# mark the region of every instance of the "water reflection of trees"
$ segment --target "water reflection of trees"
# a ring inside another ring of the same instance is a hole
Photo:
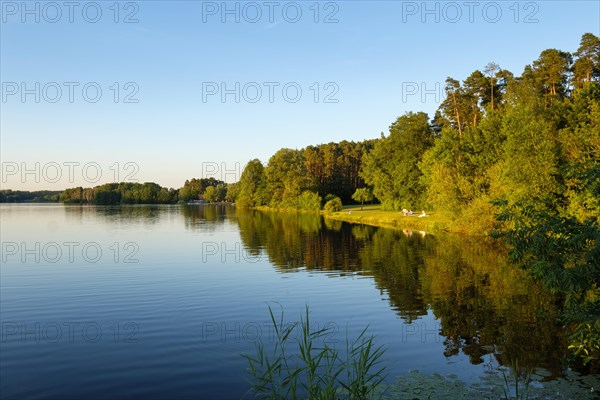
[[[107,206],[81,205],[67,205],[63,208],[67,218],[71,218],[81,221],[85,219],[100,219],[104,222],[114,225],[131,224],[142,224],[153,225],[159,222],[160,219],[165,217],[165,213],[169,210],[175,210],[174,206],[162,205],[129,205]]]
[[[427,251],[427,247],[434,240],[431,235],[423,237],[417,234],[387,229],[370,228],[372,234],[365,238],[361,251],[361,264],[363,269],[370,272],[373,276],[376,284],[379,289],[387,292],[392,306],[406,322],[411,322],[419,317],[427,314],[427,305],[423,298],[421,291],[420,274]],[[361,232],[362,237],[365,232]]]
[[[218,204],[212,205],[179,205],[179,211],[184,218],[184,221],[186,229],[208,231],[214,231],[228,219],[235,219],[235,211],[234,207]]]
[[[509,265],[503,252],[483,242],[470,241],[455,237],[447,237],[437,241],[426,258],[421,271],[422,294],[441,322],[442,335],[446,336],[446,355],[456,354],[459,350],[468,356],[473,364],[484,363],[484,355],[495,352],[502,363],[506,364],[516,357],[522,367],[543,366],[554,373],[560,373],[555,369],[561,364],[562,350],[566,347],[561,338],[553,296],[530,278],[525,271],[519,270]]]
[[[238,211],[237,216],[242,243],[250,254],[256,255],[264,251],[273,265],[280,271],[296,270],[300,268],[319,270],[352,271],[360,270],[357,239],[352,234],[350,226],[346,224],[325,222],[319,215],[291,213],[287,214],[252,211]]]
[[[484,363],[486,354],[494,354],[501,363],[506,364],[517,357],[521,366],[543,366],[557,375],[562,361],[564,345],[556,319],[557,313],[553,296],[545,291],[524,272],[508,265],[505,254],[484,241],[471,241],[455,236],[436,236],[327,221],[316,215],[267,213],[255,211],[237,211],[237,220],[243,244],[251,254],[258,254],[264,251],[273,265],[281,272],[292,271],[300,268],[340,272],[353,271],[373,277],[377,288],[388,294],[391,307],[408,323],[418,319],[432,309],[436,317],[440,319],[441,334],[446,337],[444,354],[449,357],[461,352],[469,357],[473,364]]]

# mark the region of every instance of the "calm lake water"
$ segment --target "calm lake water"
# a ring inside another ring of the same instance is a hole
[[[368,324],[378,343],[385,345],[390,377],[400,376],[415,369],[424,373],[457,374],[464,382],[475,382],[492,368],[518,358],[520,365],[539,368],[551,379],[565,373],[565,342],[555,321],[556,312],[551,296],[521,272],[507,265],[504,254],[482,242],[415,232],[390,230],[323,220],[320,216],[236,211],[232,206],[152,206],[108,207],[45,205],[1,205],[2,263],[0,273],[0,312],[1,322],[0,393],[3,398],[56,398],[233,399],[242,397],[248,388],[245,374],[246,362],[239,354],[252,352],[258,339],[268,346],[273,343],[267,306],[279,313],[282,308],[289,322],[298,321],[307,304],[315,327],[332,327],[335,332],[326,339],[344,345],[346,333],[354,337]]]

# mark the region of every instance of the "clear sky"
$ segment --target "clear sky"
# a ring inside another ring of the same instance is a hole
[[[367,1],[270,1],[242,2],[164,1],[28,2],[2,0],[0,76],[2,82],[0,155],[2,163],[2,189],[57,190],[80,185],[87,186],[118,180],[154,181],[164,186],[179,188],[188,177],[213,176],[233,182],[246,162],[255,157],[265,162],[279,147],[301,148],[311,144],[379,137],[397,117],[408,111],[426,111],[431,117],[442,98],[443,83],[448,75],[461,80],[492,61],[518,75],[546,48],[576,51],[582,33],[600,34],[600,1],[471,1],[443,2]]]

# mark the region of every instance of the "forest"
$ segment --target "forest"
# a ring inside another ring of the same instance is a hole
[[[329,195],[339,197],[343,203],[349,202],[358,188],[369,189],[385,210],[434,209],[461,218],[471,218],[491,229],[497,208],[492,202],[498,199],[534,202],[579,220],[600,214],[600,202],[595,193],[598,189],[594,177],[597,172],[600,148],[600,38],[586,32],[577,51],[571,53],[555,49],[545,50],[518,76],[491,62],[481,70],[476,70],[462,81],[450,77],[446,79],[445,98],[432,118],[422,112],[408,112],[392,123],[388,134],[374,140],[323,144],[302,149],[280,149],[265,164],[255,158],[247,163],[236,189],[236,202],[239,207],[268,206],[274,208],[313,209]]]

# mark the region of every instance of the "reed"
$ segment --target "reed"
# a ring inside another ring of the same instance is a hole
[[[328,344],[326,339],[334,333],[332,326],[314,330],[311,325],[308,306],[299,323],[285,324],[283,309],[277,318],[270,306],[269,313],[274,332],[274,347],[269,351],[261,341],[257,342],[255,355],[245,354],[241,355],[248,361],[248,369],[250,388],[246,395],[261,399],[313,399],[317,400],[334,399],[343,399],[360,400],[374,398],[377,387],[384,381],[386,368],[382,360],[385,350],[382,346],[375,346],[373,335],[368,335],[368,326],[353,340],[346,334],[345,353],[343,357],[337,348]],[[296,338],[291,334],[298,328],[301,335]]]

